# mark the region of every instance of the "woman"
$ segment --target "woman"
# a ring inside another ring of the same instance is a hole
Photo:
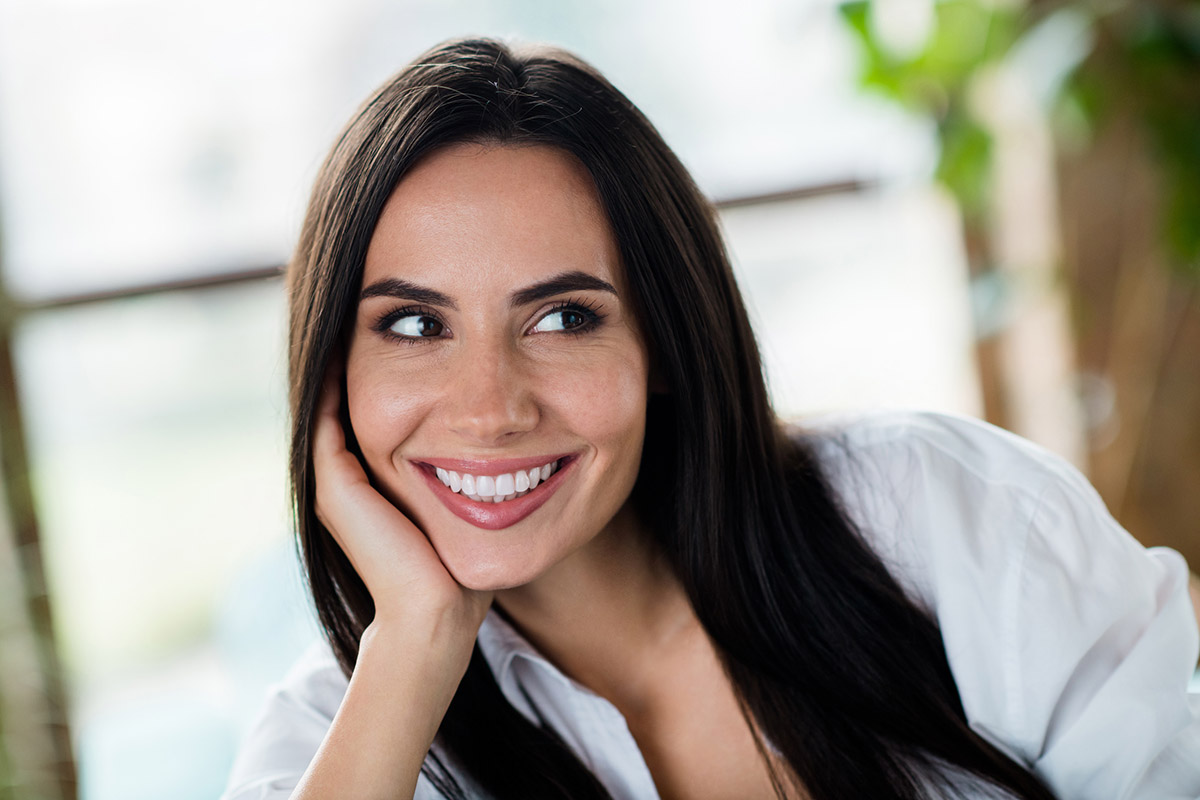
[[[1171,551],[1144,552],[1114,523],[1079,475],[1045,453],[983,424],[932,415],[876,415],[785,436],[770,409],[755,343],[709,207],[649,122],[593,69],[557,50],[519,54],[493,41],[452,41],[425,54],[377,92],[346,127],[321,171],[290,272],[292,467],[298,530],[312,595],[329,644],[308,654],[277,690],[239,758],[227,797],[459,797],[1158,798],[1200,796],[1200,727],[1184,699],[1198,644],[1182,560]]]

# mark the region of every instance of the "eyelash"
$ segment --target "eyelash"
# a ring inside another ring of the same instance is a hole
[[[389,329],[400,319],[410,316],[417,316],[428,317],[435,320],[444,325],[437,313],[426,307],[413,305],[398,308],[388,312],[379,318],[372,327],[374,331],[390,339],[401,341],[407,344],[418,344],[421,338],[432,338],[430,337],[413,337],[405,336],[394,333]]]
[[[581,335],[591,331],[607,317],[600,309],[600,305],[584,299],[570,299],[557,302],[539,317],[535,325],[551,315],[565,311],[571,311],[581,314],[585,320],[580,326],[556,332],[573,335]],[[392,339],[399,340],[411,345],[417,344],[424,338],[437,338],[435,337],[411,337],[393,333],[390,329],[399,319],[410,316],[430,317],[445,326],[438,313],[424,306],[412,305],[392,310],[380,317],[372,327],[374,331]]]
[[[567,334],[580,335],[590,332],[604,320],[606,315],[601,312],[599,304],[594,303],[584,299],[571,299],[557,302],[544,314],[538,318],[538,323],[553,314],[565,311],[571,311],[581,314],[584,318],[584,322],[579,326],[558,332]]]

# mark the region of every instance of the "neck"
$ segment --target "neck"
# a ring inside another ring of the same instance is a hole
[[[691,605],[661,552],[627,507],[587,546],[532,583],[496,594],[496,603],[523,635],[564,673],[621,707],[636,708],[646,701],[652,681],[669,655],[689,642],[698,627]]]

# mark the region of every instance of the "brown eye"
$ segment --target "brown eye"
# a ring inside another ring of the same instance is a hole
[[[568,307],[554,310],[540,319],[531,331],[535,332],[572,331],[587,327],[594,320],[582,310]]]
[[[439,336],[444,329],[443,323],[431,316],[414,314],[400,317],[394,320],[387,329],[397,335],[409,338],[425,338]]]

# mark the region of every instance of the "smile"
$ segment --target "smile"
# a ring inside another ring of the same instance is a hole
[[[529,459],[512,459],[492,461],[424,460],[412,462],[438,500],[454,515],[477,527],[489,530],[498,530],[514,525],[527,517],[548,501],[571,472],[577,459],[574,454]]]
[[[436,467],[436,474],[440,481],[453,492],[460,493],[477,502],[500,503],[524,496],[537,487],[539,483],[548,479],[559,468],[559,461],[557,460],[527,470],[519,470],[494,476],[460,473]]]

